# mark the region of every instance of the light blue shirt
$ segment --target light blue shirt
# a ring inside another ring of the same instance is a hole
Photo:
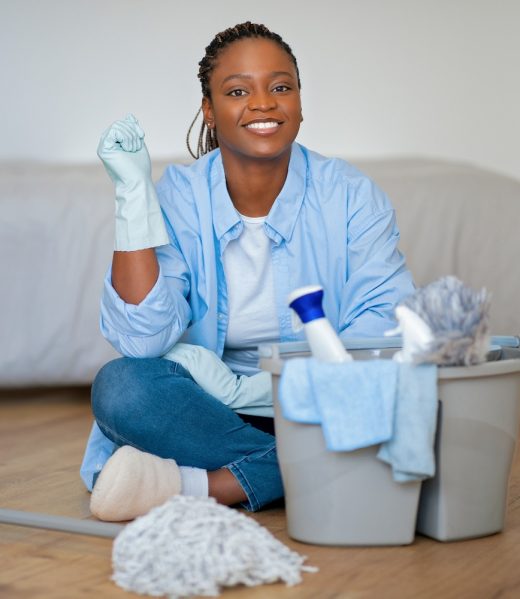
[[[398,248],[399,234],[393,209],[386,195],[367,177],[343,160],[326,158],[294,142],[285,184],[264,222],[265,233],[272,241],[272,264],[276,302],[281,342],[304,340],[304,332],[293,332],[291,314],[286,300],[291,291],[304,285],[319,284],[325,289],[323,306],[326,315],[341,337],[380,337],[386,330],[395,327],[394,308],[406,296],[414,291],[412,277]],[[155,249],[161,269],[156,284],[139,305],[126,304],[111,286],[111,270],[107,272],[101,304],[101,332],[121,355],[132,357],[161,357],[178,341],[201,345],[223,356],[228,319],[227,291],[222,259],[227,244],[242,233],[243,223],[229,196],[220,151],[216,149],[188,166],[170,165],[156,187],[171,243]],[[92,476],[106,460],[107,448],[101,432],[93,430],[82,467],[82,475],[87,485],[91,486]]]

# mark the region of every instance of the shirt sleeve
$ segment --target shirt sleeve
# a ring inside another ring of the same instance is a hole
[[[100,327],[103,335],[119,353],[125,356],[144,358],[162,356],[177,342],[191,321],[191,310],[186,299],[189,287],[183,268],[184,262],[181,255],[168,245],[170,259],[175,260],[177,265],[176,269],[178,276],[167,276],[163,274],[162,260],[168,259],[163,251],[159,261],[160,269],[158,278],[154,286],[140,304],[135,305],[124,302],[113,287],[111,281],[111,269],[109,269],[105,278],[101,304]]]
[[[349,209],[347,229],[347,280],[342,292],[340,314],[340,336],[344,338],[382,336],[384,332],[396,326],[394,314],[395,306],[414,291],[414,283],[403,256],[398,249],[399,233],[396,222],[395,212],[385,194],[369,179],[363,178],[355,190]]]

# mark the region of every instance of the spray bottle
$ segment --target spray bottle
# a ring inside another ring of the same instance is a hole
[[[322,305],[322,301],[324,292],[322,286],[312,285],[299,288],[293,291],[288,298],[289,307],[294,311],[299,319],[298,324],[303,326],[313,356],[318,360],[326,362],[344,362],[352,360],[352,356],[345,349],[339,337],[325,316]]]

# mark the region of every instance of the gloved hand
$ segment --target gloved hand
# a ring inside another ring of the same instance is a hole
[[[231,370],[215,353],[201,346],[178,343],[163,357],[178,363],[189,371],[194,380],[208,393],[223,403],[234,409],[249,407],[272,406],[272,386],[270,373],[262,371],[252,376],[237,376]]]
[[[154,185],[151,176],[151,163],[147,148],[143,141],[144,133],[134,115],[128,115],[124,120],[116,121],[102,134],[97,152],[115,186],[116,197],[115,224],[115,251],[131,251],[169,244],[169,240]]]

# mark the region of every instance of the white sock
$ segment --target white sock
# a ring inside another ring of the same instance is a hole
[[[193,467],[182,466],[179,467],[181,478],[181,495],[185,495],[200,497],[208,497],[208,475],[206,470]]]

